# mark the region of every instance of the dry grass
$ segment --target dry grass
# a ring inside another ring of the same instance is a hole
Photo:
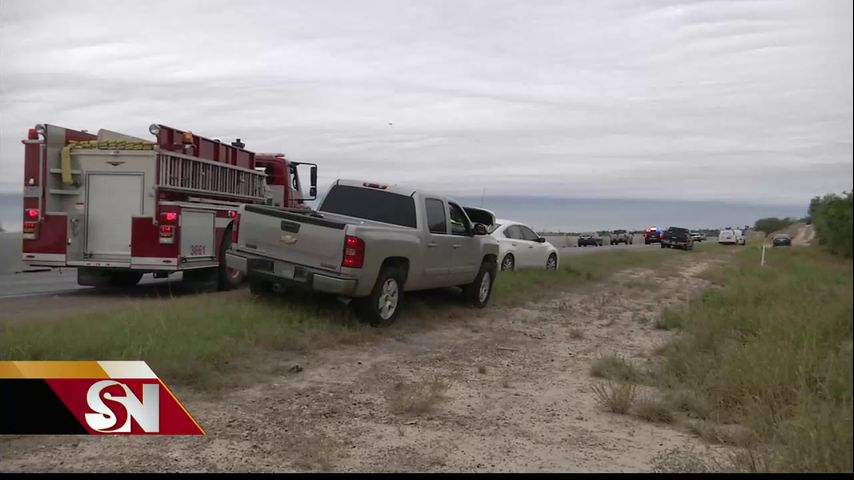
[[[414,383],[399,382],[387,393],[386,398],[389,409],[393,414],[415,416],[424,414],[434,410],[436,406],[445,399],[445,393],[449,387],[446,382],[438,378],[433,378],[425,381]]]
[[[665,309],[658,316],[655,323],[655,328],[661,330],[673,330],[671,329],[681,328],[684,316],[670,309]]]
[[[644,377],[643,373],[639,370],[628,360],[618,355],[605,355],[598,358],[594,361],[591,367],[590,374],[595,377],[630,382],[637,382]]]
[[[641,399],[636,402],[632,410],[633,414],[639,418],[654,423],[673,423],[674,419],[673,413],[670,409],[667,404],[658,399],[647,397]]]
[[[854,454],[852,422],[852,263],[824,254],[818,248],[798,248],[775,250],[764,268],[758,265],[759,250],[750,246],[734,254],[733,264],[710,276],[722,285],[693,300],[685,310],[662,314],[662,326],[677,326],[681,331],[663,351],[659,380],[662,385],[695,392],[694,399],[685,396],[675,401],[680,409],[706,421],[692,422],[689,428],[698,435],[712,442],[748,447],[750,451],[735,461],[738,468],[747,471],[808,472],[851,472]]]
[[[684,474],[691,473],[718,473],[729,472],[733,469],[728,468],[713,460],[709,459],[707,455],[696,451],[692,448],[682,448],[678,447],[662,452],[652,459],[652,473],[680,473]]]
[[[571,339],[582,339],[584,338],[584,334],[582,330],[578,328],[571,328],[569,331],[569,335]]]
[[[745,427],[735,424],[725,425],[721,425],[711,421],[691,421],[687,423],[688,428],[691,432],[710,443],[724,444],[739,447],[750,447],[755,443],[756,437],[754,433]]]
[[[625,414],[629,412],[635,400],[637,392],[637,386],[631,383],[619,383],[607,382],[607,383],[595,383],[592,388],[597,403],[603,410],[619,414]]]
[[[707,419],[712,411],[712,407],[707,400],[691,390],[683,390],[685,389],[668,392],[665,397],[665,400],[671,409],[684,413],[691,417],[698,419]]]

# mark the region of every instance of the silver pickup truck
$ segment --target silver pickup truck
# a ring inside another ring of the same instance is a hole
[[[338,180],[331,187],[317,210],[293,210],[256,205],[243,205],[238,212],[237,240],[226,254],[227,265],[246,274],[252,291],[257,294],[282,291],[293,285],[352,299],[361,316],[375,326],[389,325],[397,318],[405,291],[457,286],[462,287],[464,298],[474,306],[484,307],[489,299],[497,267],[498,243],[487,233],[485,225],[472,222],[460,205],[442,196],[413,189],[358,181]]]

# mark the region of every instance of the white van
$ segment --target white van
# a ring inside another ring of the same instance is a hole
[[[718,243],[728,245],[745,245],[745,238],[742,231],[738,229],[725,229],[720,231],[718,238]]]

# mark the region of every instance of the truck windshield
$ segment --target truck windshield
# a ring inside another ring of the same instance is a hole
[[[370,188],[363,188],[344,185],[335,185],[329,191],[319,210],[325,212],[338,214],[407,227],[416,228],[415,204],[412,197]]]

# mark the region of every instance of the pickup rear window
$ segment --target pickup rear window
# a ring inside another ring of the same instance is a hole
[[[416,228],[415,202],[412,197],[370,188],[363,188],[344,185],[335,185],[329,191],[319,210],[325,212],[338,214],[407,227]]]

